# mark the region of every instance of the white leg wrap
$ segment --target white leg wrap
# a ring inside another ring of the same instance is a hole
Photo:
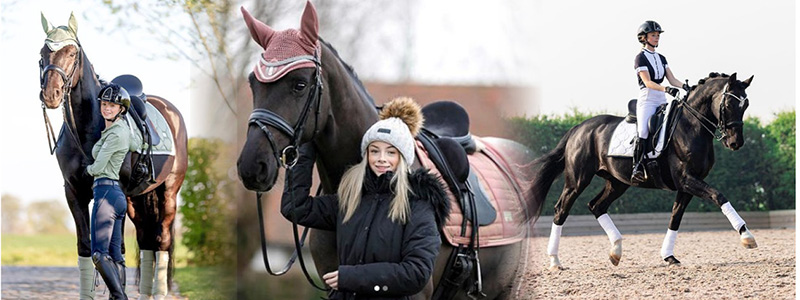
[[[155,255],[153,250],[140,250],[140,269],[139,292],[140,293],[139,300],[148,300],[152,299],[152,294],[154,271]]]
[[[556,255],[558,254],[558,250],[562,229],[562,225],[560,225],[552,224],[550,237],[549,239],[547,253],[549,255]]]
[[[723,213],[728,219],[733,227],[738,233],[741,227],[745,225],[745,222],[731,205],[730,202],[727,202],[720,207]]]
[[[621,233],[618,230],[611,219],[608,214],[604,214],[597,218],[597,219],[601,226],[604,230],[608,236],[609,240],[612,244],[618,240],[622,239]]]
[[[678,231],[670,230],[668,229],[664,240],[662,244],[661,253],[662,259],[666,258],[670,256],[674,256],[674,252],[673,252]]]
[[[155,251],[155,273],[153,287],[153,293],[154,299],[163,299],[168,293],[168,279],[167,277],[168,273],[169,255],[168,251]]]
[[[95,267],[91,257],[84,257],[78,256],[78,264],[80,273],[79,277],[80,287],[80,300],[89,300],[94,299],[95,295]]]

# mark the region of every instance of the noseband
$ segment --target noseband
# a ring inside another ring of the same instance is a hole
[[[52,128],[52,125],[46,112],[46,107],[44,99],[44,91],[47,86],[48,82],[47,76],[48,72],[53,71],[57,73],[62,80],[62,91],[63,97],[61,103],[67,103],[67,105],[62,107],[62,112],[64,116],[64,121],[70,120],[71,126],[68,125],[68,131],[79,151],[85,159],[90,159],[84,151],[77,134],[77,129],[71,103],[71,94],[74,76],[83,57],[83,52],[79,40],[77,43],[77,54],[73,64],[71,73],[68,76],[65,71],[57,65],[53,64],[44,65],[43,57],[39,60],[40,80],[40,98],[43,115],[46,127],[46,133],[51,155],[54,154],[58,145],[55,134]],[[67,118],[67,110],[66,106],[69,106],[69,118]]]
[[[321,63],[317,56],[306,55],[294,57],[275,64],[281,64],[303,60],[313,61],[315,65],[315,81],[304,105],[301,114],[293,127],[281,116],[267,109],[261,108],[254,108],[249,119],[249,124],[255,124],[264,132],[273,150],[273,154],[278,168],[282,168],[291,169],[295,165],[299,156],[298,149],[299,144],[304,132],[305,123],[309,116],[309,112],[312,105],[316,105],[315,114],[314,131],[313,135],[316,136],[318,129],[318,119],[320,111],[321,102],[320,97],[323,86],[321,75]],[[276,129],[288,137],[290,141],[288,145],[279,151],[275,142],[274,136],[269,129],[270,126]]]

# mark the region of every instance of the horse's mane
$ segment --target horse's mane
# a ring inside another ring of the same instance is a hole
[[[689,91],[694,90],[700,86],[701,85],[705,84],[707,80],[717,78],[726,78],[731,77],[727,74],[723,73],[711,72],[707,77],[702,79],[698,80],[698,84],[691,87]]]
[[[371,95],[367,91],[362,81],[358,77],[354,69],[342,59],[339,55],[337,50],[329,43],[325,41],[320,37],[319,41],[325,46],[333,53],[335,58],[345,67],[349,76],[356,84],[357,90],[361,94],[363,98],[368,99],[373,106],[375,102]]]

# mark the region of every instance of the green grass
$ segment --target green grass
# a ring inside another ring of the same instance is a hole
[[[77,237],[73,234],[43,235],[21,235],[3,234],[1,239],[2,243],[0,260],[3,265],[57,266],[77,266]],[[125,237],[126,255],[125,253],[126,261],[132,262],[135,261],[135,239],[132,237]]]
[[[23,235],[3,234],[0,241],[2,245],[0,248],[0,262],[4,265],[55,266],[77,266],[77,237],[73,234],[41,235]],[[125,242],[126,252],[125,256],[126,260],[131,267],[136,265],[136,242],[134,236],[125,236]],[[186,265],[187,249],[176,239],[175,256],[175,261],[176,267],[181,267]]]
[[[176,268],[174,278],[180,289],[181,296],[194,300],[200,299],[205,300],[230,299],[236,298],[235,294],[236,286],[236,276],[233,271],[218,267],[183,267]]]

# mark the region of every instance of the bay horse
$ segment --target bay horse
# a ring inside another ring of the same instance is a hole
[[[101,85],[88,58],[77,37],[77,23],[73,14],[69,17],[69,25],[53,27],[42,14],[42,24],[47,37],[40,53],[40,98],[43,110],[63,107],[64,121],[51,154],[55,152],[64,180],[65,195],[76,226],[81,288],[81,299],[92,299],[94,295],[94,268],[91,262],[89,204],[93,197],[92,187],[93,177],[85,173],[86,166],[92,163],[91,152],[93,146],[100,138],[104,125],[96,98]],[[156,183],[150,184],[145,180],[138,186],[128,186],[131,170],[131,161],[136,161],[138,153],[129,153],[120,172],[120,183],[128,201],[127,213],[135,226],[140,260],[140,294],[146,297],[154,293],[157,298],[166,295],[173,268],[174,230],[173,226],[176,210],[176,197],[184,179],[187,167],[187,137],[186,128],[182,115],[172,103],[160,97],[149,95],[147,99],[165,118],[174,139],[174,155],[153,155]],[[48,140],[55,139],[49,120],[45,112],[46,129],[49,125]]]
[[[660,170],[648,177],[663,179],[663,186],[651,180],[635,187],[646,188],[659,188],[677,192],[667,233],[661,251],[662,258],[671,265],[680,264],[672,251],[683,214],[692,197],[698,197],[709,201],[720,207],[739,235],[744,248],[757,248],[756,240],[723,194],[703,180],[710,172],[715,160],[713,146],[714,139],[720,140],[725,147],[735,151],[744,145],[742,117],[749,104],[745,90],[754,77],[739,82],[735,73],[730,75],[711,73],[708,78],[700,80],[698,84],[690,88],[686,98],[678,103],[674,131],[661,155],[654,159]],[[576,199],[596,175],[606,181],[602,191],[588,203],[588,207],[606,232],[612,245],[608,255],[614,266],[620,262],[622,252],[621,235],[607,214],[608,207],[631,186],[632,161],[630,157],[613,157],[608,155],[611,136],[624,118],[610,115],[600,115],[589,119],[570,129],[562,138],[555,148],[533,162],[535,178],[531,193],[536,201],[543,201],[556,177],[563,173],[565,180],[564,188],[555,206],[555,214],[547,252],[550,257],[550,270],[563,269],[558,257],[558,249],[561,230]],[[717,129],[721,132],[721,136],[716,136]]]
[[[269,191],[274,185],[281,167],[287,167],[286,152],[303,143],[313,143],[317,153],[316,162],[324,194],[334,194],[345,170],[360,161],[360,141],[367,129],[379,119],[376,106],[352,68],[341,59],[335,49],[318,37],[318,23],[313,5],[308,1],[302,17],[300,30],[291,29],[276,31],[254,18],[242,7],[242,12],[253,39],[265,50],[255,70],[249,76],[254,110],[249,123],[245,142],[237,163],[239,176],[246,189],[258,192]],[[518,276],[524,272],[528,240],[522,239],[516,243],[494,247],[480,248],[479,258],[483,268],[479,269],[483,280],[482,290],[487,299],[510,299]],[[318,274],[324,274],[338,269],[335,232],[311,229],[308,243]],[[443,233],[443,242],[434,266],[433,276],[423,291],[414,297],[429,298],[440,281],[448,258],[455,248],[446,241]],[[516,142],[498,139],[487,139],[483,141],[502,145],[510,153]],[[459,290],[454,299],[467,298],[467,291]],[[540,208],[541,204],[526,203],[526,207]],[[527,237],[527,224],[520,224],[521,229]]]

